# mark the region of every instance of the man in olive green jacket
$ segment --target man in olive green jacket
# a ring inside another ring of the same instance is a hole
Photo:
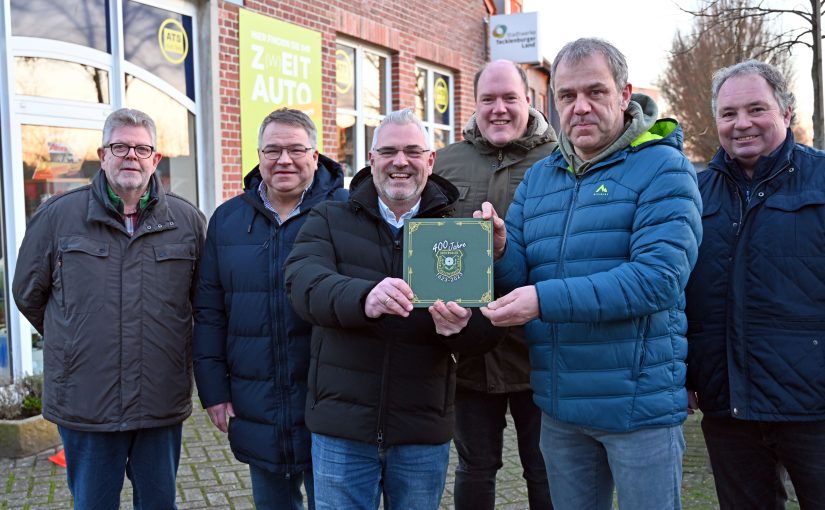
[[[533,402],[529,379],[529,360],[522,327],[512,328],[506,339],[495,349],[485,355],[460,359],[457,376],[455,443],[459,458],[454,487],[456,509],[492,510],[495,506],[495,479],[497,470],[502,467],[503,433],[508,405],[516,427],[520,457],[528,489],[530,509],[552,509],[544,464],[539,448],[541,412]],[[446,178],[459,189],[460,196],[456,206],[455,217],[470,217],[486,201],[493,204],[500,217],[504,217],[511,200],[527,169],[551,153],[556,147],[556,135],[542,114],[530,106],[527,97],[528,86],[525,71],[513,62],[502,60],[488,63],[475,75],[476,110],[463,131],[464,139],[439,151],[433,172]]]

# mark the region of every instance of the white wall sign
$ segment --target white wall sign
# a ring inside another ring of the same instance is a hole
[[[520,63],[540,63],[540,51],[538,17],[537,12],[500,15],[491,16],[489,27],[489,36],[491,55],[491,60],[506,59]]]

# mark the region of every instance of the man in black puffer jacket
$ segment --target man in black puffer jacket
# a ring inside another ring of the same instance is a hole
[[[297,110],[282,108],[266,116],[259,131],[259,164],[245,179],[245,192],[217,208],[209,224],[195,300],[194,369],[199,396],[216,428],[229,433],[230,446],[237,459],[250,465],[254,503],[258,509],[302,509],[301,484],[306,487],[309,509],[313,509],[309,430],[303,425],[311,325],[296,315],[286,297],[282,267],[293,242],[312,206],[326,200],[347,197],[342,187],[343,173],[338,164],[318,153],[316,146],[316,129],[310,117]],[[227,428],[227,415],[233,418]]]
[[[495,328],[475,309],[465,309],[453,302],[439,302],[427,309],[413,309],[411,288],[401,279],[403,219],[414,217],[443,217],[449,214],[458,195],[457,189],[443,178],[431,175],[435,154],[431,152],[426,130],[409,108],[389,114],[375,131],[370,157],[371,168],[365,168],[352,179],[349,203],[326,203],[313,210],[297,238],[286,264],[287,290],[297,313],[314,325],[305,420],[312,434],[312,454],[317,508],[377,508],[382,491],[387,505],[393,508],[437,509],[444,488],[454,416],[455,354],[481,353],[493,347],[506,331]]]

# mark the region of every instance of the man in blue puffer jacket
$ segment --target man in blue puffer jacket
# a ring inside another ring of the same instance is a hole
[[[780,463],[788,471],[802,509],[825,508],[825,152],[796,143],[790,127],[794,114],[794,97],[783,74],[771,64],[750,60],[716,71],[712,86],[712,105],[721,147],[699,179],[704,208],[702,221],[706,235],[686,291],[689,327],[688,388],[698,394],[698,405],[704,413],[702,423],[721,509],[783,509],[787,498],[779,468]]]
[[[311,326],[294,313],[284,289],[283,264],[312,206],[328,199],[346,199],[341,166],[316,151],[316,129],[310,118],[300,111],[283,108],[266,116],[259,131],[259,165],[244,178],[245,192],[217,208],[209,223],[195,299],[194,370],[199,396],[215,427],[227,433],[235,458],[250,465],[254,501],[258,509],[303,509],[300,487],[303,481],[310,509],[314,508],[309,432],[304,423]],[[227,427],[227,417],[233,418]]]
[[[494,218],[497,291],[510,292],[482,310],[495,325],[506,326],[526,323],[535,400],[543,412],[541,449],[545,457],[553,504],[558,509],[610,509],[615,483],[621,508],[658,510],[680,508],[681,463],[684,446],[681,424],[686,417],[685,362],[687,349],[683,291],[696,258],[701,235],[701,207],[694,168],[681,152],[681,130],[672,119],[656,121],[657,107],[647,96],[631,94],[624,57],[615,47],[599,39],[579,39],[562,48],[552,66],[553,91],[562,126],[559,150],[529,169],[508,211],[506,225],[486,203],[478,215]]]

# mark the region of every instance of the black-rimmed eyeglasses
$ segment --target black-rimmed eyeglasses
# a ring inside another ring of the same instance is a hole
[[[147,145],[134,145],[136,146],[120,143],[113,143],[106,146],[107,146],[115,157],[126,157],[130,150],[134,149],[135,155],[141,159],[146,159],[152,156],[155,150],[153,146]]]
[[[314,149],[312,147],[294,146],[285,147],[273,146],[268,146],[261,151],[265,159],[272,160],[274,161],[280,159],[281,155],[285,151],[292,160],[299,159],[306,155],[307,152]]]

